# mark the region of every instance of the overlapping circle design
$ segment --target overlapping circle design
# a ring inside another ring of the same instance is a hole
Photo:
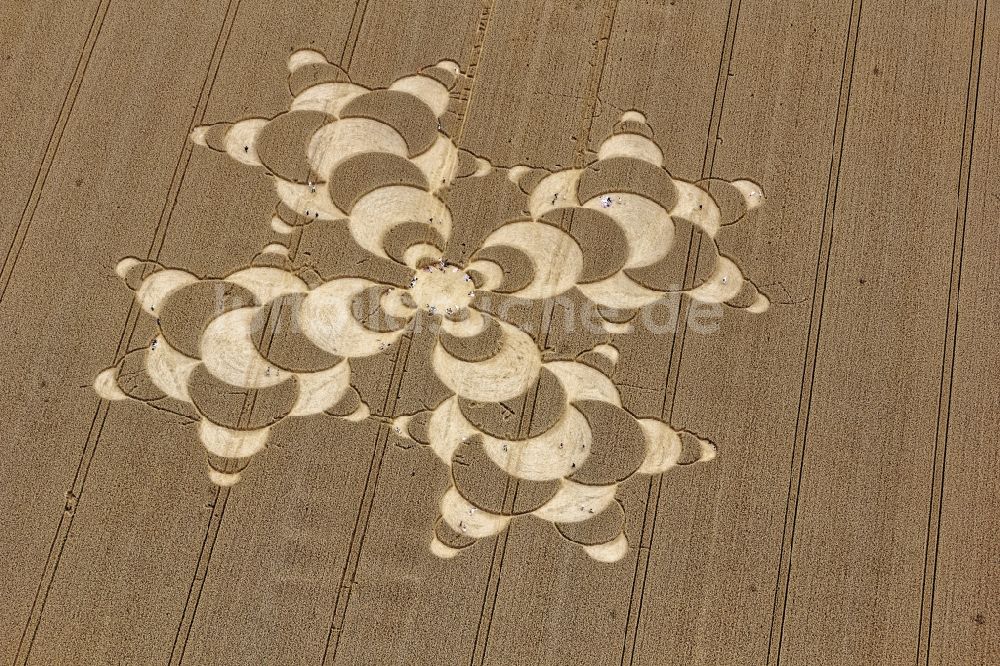
[[[271,175],[279,201],[270,222],[274,232],[290,238],[305,225],[345,225],[358,247],[406,273],[403,287],[363,274],[326,280],[296,267],[286,243],[271,243],[246,267],[220,278],[207,278],[141,258],[124,258],[116,269],[145,313],[156,320],[156,337],[97,376],[94,387],[103,398],[182,405],[198,419],[198,437],[208,454],[210,480],[222,486],[235,485],[252,457],[266,447],[273,427],[283,419],[320,414],[359,422],[372,416],[352,383],[352,361],[384,352],[410,330],[420,310],[439,323],[429,365],[452,395],[432,410],[394,417],[395,431],[428,447],[451,469],[451,485],[442,497],[429,548],[438,556],[451,557],[527,514],[548,522],[597,561],[617,561],[626,554],[625,513],[615,494],[619,485],[638,475],[657,475],[677,466],[710,460],[717,454],[713,443],[654,418],[637,418],[625,409],[613,376],[619,349],[605,342],[571,360],[544,360],[539,343],[521,325],[477,306],[492,293],[536,302],[577,290],[596,307],[609,334],[628,330],[628,313],[673,295],[760,313],[770,304],[714,240],[721,229],[763,203],[762,189],[748,180],[688,182],[671,177],[643,114],[627,111],[586,167],[554,170],[519,165],[505,170],[524,197],[526,216],[497,225],[463,266],[443,259],[457,225],[446,197],[456,180],[481,178],[495,170],[489,161],[458,148],[444,128],[454,116],[459,66],[447,60],[374,90],[359,84],[315,50],[301,50],[289,58],[291,104],[283,114],[195,128],[190,140]],[[546,405],[528,418],[496,418],[508,405],[529,403]],[[689,245],[698,247],[695,276],[684,288]],[[518,485],[513,499],[504,492],[513,481]]]

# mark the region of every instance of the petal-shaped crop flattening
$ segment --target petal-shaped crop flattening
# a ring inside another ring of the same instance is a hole
[[[415,156],[426,151],[435,142],[437,135],[437,115],[424,101],[408,92],[388,89],[371,91],[352,100],[340,110],[340,118],[363,117],[374,119],[393,127],[405,141],[408,148],[408,156]]]
[[[201,280],[183,286],[168,295],[158,310],[159,326],[166,340],[173,348],[190,357],[200,358],[199,341],[203,331],[210,322],[221,314],[237,309],[257,305],[253,292],[237,284],[224,280]]]
[[[502,344],[493,356],[480,361],[470,362],[453,357],[440,342],[435,346],[432,356],[432,362],[435,373],[448,388],[461,397],[481,401],[502,401],[522,394],[537,378],[541,365],[541,355],[535,342],[528,334],[505,322],[498,322],[502,332]]]
[[[425,190],[403,185],[395,185],[376,189],[361,197],[353,206],[350,217],[350,231],[356,242],[364,249],[378,256],[389,257],[385,249],[385,238],[394,227],[415,222],[421,223],[433,229],[446,241],[450,236],[452,224],[451,213],[443,201]]]
[[[403,328],[393,332],[377,332],[367,329],[356,317],[351,305],[359,293],[378,284],[367,280],[352,278],[343,278],[330,281],[311,291],[302,302],[299,308],[299,322],[303,332],[315,345],[329,353],[350,358],[370,356],[384,350],[388,344],[394,343],[403,332]]]
[[[629,257],[625,265],[629,268],[651,264],[666,254],[674,243],[674,228],[669,212],[657,203],[643,196],[624,192],[609,194],[584,202],[585,207],[601,211],[615,220],[624,232],[628,243]]]
[[[518,441],[501,440],[483,434],[483,449],[496,464],[513,476],[536,481],[546,481],[568,477],[583,466],[590,453],[592,434],[587,420],[578,409],[570,407],[552,428],[535,437]]]
[[[311,86],[305,89],[294,98],[290,105],[290,111],[319,111],[334,117],[338,117],[342,108],[352,100],[369,91],[362,86],[347,82],[328,82]]]
[[[271,364],[260,353],[253,339],[254,318],[262,308],[254,307],[235,310],[221,315],[209,324],[201,338],[200,356],[208,371],[217,378],[231,385],[243,388],[264,388],[277,385],[289,379],[292,374]]]
[[[555,296],[565,292],[576,285],[583,269],[583,254],[579,246],[570,234],[551,224],[531,221],[520,221],[506,224],[491,234],[483,243],[484,248],[495,246],[512,246],[527,256],[532,263],[533,275],[527,285],[513,292],[514,296],[529,299],[541,299]]]
[[[323,126],[336,120],[331,116],[321,111],[299,110],[281,114],[270,121],[259,131],[256,140],[256,148],[259,159],[272,174],[286,180],[297,183],[309,183],[312,172],[309,157],[309,149],[314,136]]]
[[[313,135],[307,150],[308,159],[312,168],[324,181],[328,179],[337,165],[355,155],[373,152],[382,152],[394,154],[404,157],[408,156],[408,149],[404,138],[390,125],[368,118],[347,118],[324,125]]]

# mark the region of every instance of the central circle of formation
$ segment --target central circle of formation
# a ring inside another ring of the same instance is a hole
[[[426,309],[430,314],[451,315],[463,311],[471,304],[474,294],[474,284],[470,275],[458,266],[439,258],[439,260],[428,263],[415,273],[409,284],[409,291],[417,308]]]

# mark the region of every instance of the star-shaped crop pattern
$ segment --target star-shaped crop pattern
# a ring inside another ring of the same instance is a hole
[[[762,313],[769,302],[714,242],[720,229],[763,203],[762,190],[752,182],[712,180],[692,183],[672,178],[642,113],[627,111],[586,167],[556,170],[525,166],[499,168],[455,146],[446,129],[455,123],[453,87],[461,74],[456,64],[446,60],[377,90],[358,85],[316,51],[302,50],[289,57],[290,110],[274,117],[197,127],[191,141],[269,173],[280,201],[270,221],[275,233],[291,239],[305,227],[347,230],[355,248],[372,259],[358,264],[354,275],[325,278],[284,243],[269,243],[248,266],[221,278],[206,278],[140,258],[124,258],[116,269],[157,327],[150,344],[126,354],[94,381],[99,394],[110,401],[130,398],[191,415],[208,455],[211,481],[223,486],[235,484],[252,456],[264,448],[275,424],[285,418],[320,414],[356,421],[374,417],[352,384],[352,363],[384,352],[422,321],[432,321],[434,340],[428,363],[450,395],[431,410],[391,416],[394,432],[429,447],[451,471],[451,485],[442,497],[430,549],[448,558],[528,513],[549,522],[598,561],[618,561],[629,549],[616,487],[634,476],[660,474],[673,467],[713,459],[714,444],[655,418],[637,418],[624,408],[612,375],[619,353],[610,335],[627,330],[636,311],[673,295]],[[609,340],[570,359],[548,359],[522,320],[488,304],[502,298],[548,302],[575,291],[594,306]],[[454,184],[503,172],[523,205],[520,217],[485,222],[455,217],[447,196]],[[455,250],[456,230],[473,223],[489,229],[477,249]],[[685,278],[691,246],[697,248],[694,276]],[[343,246],[312,247],[315,253],[341,253]],[[504,490],[514,481],[517,489],[512,498]]]

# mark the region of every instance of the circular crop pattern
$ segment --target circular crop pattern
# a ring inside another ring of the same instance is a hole
[[[453,108],[452,90],[462,73],[447,60],[379,89],[364,88],[314,50],[291,55],[289,86],[293,96],[288,110],[271,119],[255,118],[195,128],[191,141],[269,173],[279,199],[270,226],[281,238],[297,238],[305,227],[342,229],[365,259],[353,274],[325,278],[296,255],[297,242],[270,243],[246,267],[220,278],[205,278],[143,258],[124,258],[116,269],[157,329],[147,346],[127,353],[95,379],[96,391],[107,400],[133,399],[191,415],[208,456],[212,482],[235,485],[252,457],[266,447],[273,427],[283,419],[322,414],[351,421],[389,417],[396,432],[427,447],[451,470],[451,485],[441,499],[430,548],[438,556],[451,557],[526,514],[545,520],[597,561],[615,561],[626,555],[625,514],[616,497],[617,486],[635,476],[659,474],[671,468],[712,459],[717,451],[711,442],[654,418],[637,418],[627,410],[612,378],[619,353],[613,336],[630,329],[630,313],[673,295],[760,313],[770,302],[715,243],[721,229],[763,203],[762,189],[748,180],[687,182],[671,177],[643,114],[627,111],[589,164],[581,168],[553,170],[524,166],[500,169],[456,146],[445,130]],[[419,316],[436,322],[427,364],[451,395],[434,408],[413,414],[373,415],[352,383],[352,362],[385,352],[415,327]],[[486,305],[495,297],[530,303],[562,297],[572,291],[594,305],[608,340],[573,358],[550,359],[522,321]],[[456,239],[473,237],[447,199],[454,184],[503,172],[524,202],[521,216],[478,224],[487,231],[475,247],[455,252]]]

